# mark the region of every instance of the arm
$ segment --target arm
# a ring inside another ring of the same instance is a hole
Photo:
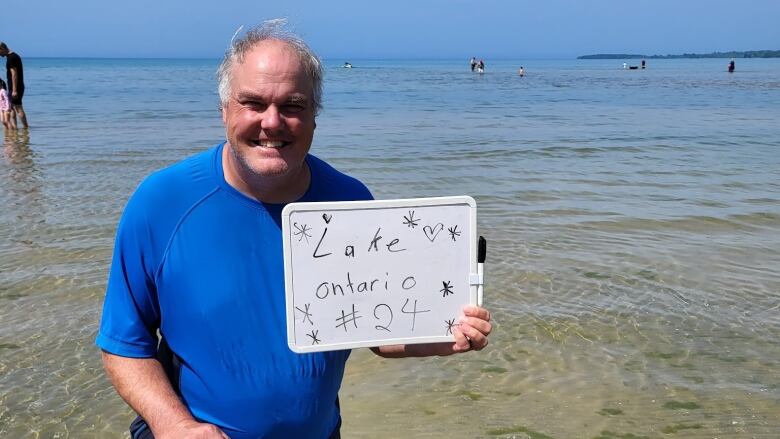
[[[454,342],[401,345],[390,345],[371,348],[376,355],[387,358],[424,357],[431,356],[445,356],[475,350],[480,350],[488,345],[488,336],[493,328],[490,322],[490,312],[484,308],[472,305],[464,307],[464,315],[460,318],[458,327],[453,328]]]
[[[11,68],[10,70],[11,76],[10,81],[11,79],[12,93],[12,97],[16,97],[18,93],[17,92],[19,86],[17,78],[18,78],[17,72],[17,68]]]
[[[147,421],[155,437],[159,439],[184,437],[191,438],[202,438],[229,439],[217,426],[196,421],[174,391],[160,363],[155,359],[122,357],[103,351],[102,356],[105,369],[113,385],[121,397],[138,413]]]
[[[170,230],[151,220],[159,211],[160,201],[154,198],[158,187],[147,179],[138,188],[127,203],[118,227],[114,250],[96,343],[101,350],[105,371],[115,389],[122,399],[146,421],[156,439],[186,438],[221,439],[228,438],[217,426],[197,421],[175,391],[163,366],[154,356],[160,353],[158,333],[162,324],[155,273],[159,269],[162,249],[170,236]]]

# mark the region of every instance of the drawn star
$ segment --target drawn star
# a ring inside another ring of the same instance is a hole
[[[299,242],[306,238],[306,243],[310,242],[307,240],[312,236],[307,232],[311,231],[311,227],[310,229],[305,223],[301,226],[297,223],[293,223],[294,228],[297,229],[297,232],[293,232],[294,236],[299,236],[298,242],[299,240]]]
[[[312,345],[319,344],[321,343],[321,341],[318,337],[318,330],[312,330],[310,334],[305,334],[312,339]]]
[[[454,318],[450,320],[445,320],[445,323],[446,331],[445,335],[452,335],[452,331],[453,327],[458,326],[460,326],[459,325],[455,323],[455,319]]]
[[[456,241],[456,237],[459,237],[461,234],[461,232],[457,230],[458,228],[458,226],[456,225],[453,227],[448,228],[448,232],[449,232],[451,237],[453,241]]]
[[[443,293],[443,297],[447,297],[446,296],[454,293],[452,290],[452,286],[450,281],[443,281],[443,288],[439,291]]]
[[[408,227],[413,228],[417,226],[419,221],[419,219],[415,219],[414,216],[414,211],[409,211],[409,212],[408,216],[404,215],[404,220],[403,224],[407,225]]]
[[[296,306],[295,309],[302,313],[303,313],[303,315],[302,322],[306,322],[308,320],[313,326],[313,322],[311,319],[312,315],[309,311],[310,307],[310,303],[308,303],[304,305],[305,309],[302,309]]]

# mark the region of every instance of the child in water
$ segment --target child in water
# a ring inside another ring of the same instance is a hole
[[[5,129],[8,130],[12,128],[10,123],[11,111],[11,106],[10,99],[8,95],[6,83],[0,78],[0,118]]]

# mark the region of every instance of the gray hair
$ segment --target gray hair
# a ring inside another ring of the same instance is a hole
[[[315,116],[321,111],[323,72],[321,60],[300,37],[285,29],[287,19],[272,19],[264,22],[254,27],[241,36],[232,40],[216,73],[221,107],[225,106],[230,96],[232,76],[232,69],[234,65],[243,63],[247,53],[257,45],[265,41],[274,40],[283,42],[293,49],[298,56],[306,76],[312,80],[312,98]]]

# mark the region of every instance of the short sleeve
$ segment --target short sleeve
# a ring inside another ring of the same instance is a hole
[[[120,356],[142,358],[153,357],[156,352],[157,339],[156,332],[159,325],[159,308],[154,280],[156,268],[153,241],[155,237],[147,213],[149,205],[140,188],[127,204],[118,228],[103,308],[102,317],[96,343],[104,351]]]

